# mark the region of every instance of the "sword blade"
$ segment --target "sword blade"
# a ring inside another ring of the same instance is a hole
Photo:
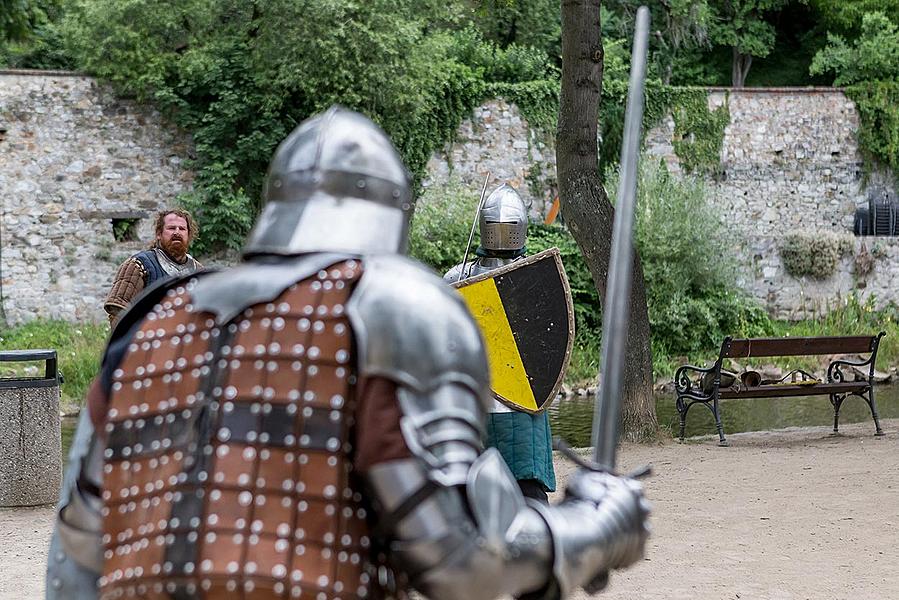
[[[480,213],[483,207],[487,185],[489,181],[491,174],[489,171],[485,178],[482,188],[478,204],[470,232],[470,234],[463,257],[462,265],[457,282],[461,282],[465,275],[465,267],[469,253],[475,229],[478,223]]]
[[[618,193],[614,219],[612,244],[604,305],[600,378],[594,410],[592,441],[595,462],[610,470],[615,468],[618,437],[619,416],[624,375],[633,263],[633,235],[638,163],[640,149],[649,23],[649,9],[642,5],[637,12],[621,155]]]

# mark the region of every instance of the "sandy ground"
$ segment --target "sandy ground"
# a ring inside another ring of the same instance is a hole
[[[613,574],[609,588],[599,596],[608,600],[746,599],[751,600],[845,599],[888,600],[899,598],[899,420],[885,420],[886,438],[873,438],[871,422],[845,426],[843,436],[831,437],[825,427],[730,435],[731,448],[718,448],[712,438],[649,445],[624,445],[619,456],[624,470],[651,462],[655,474],[644,482],[653,507],[653,532],[646,559],[634,568]],[[52,507],[0,511],[0,599],[42,598],[45,554],[52,523]],[[557,458],[557,470],[562,482],[573,467]],[[583,591],[574,598],[587,598]]]

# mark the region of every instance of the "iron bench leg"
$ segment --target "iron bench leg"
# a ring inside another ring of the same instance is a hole
[[[677,396],[676,401],[676,410],[678,411],[680,423],[679,438],[682,443],[685,436],[686,416],[688,408],[682,396]]]
[[[840,408],[842,403],[845,398],[845,394],[830,394],[830,400],[834,409],[834,414],[833,429],[832,434],[835,435],[839,434],[838,428],[839,418],[839,414]]]
[[[881,426],[874,396],[874,388],[872,384],[868,389],[867,396],[863,396],[868,404],[875,424],[875,436],[885,436]]]
[[[717,432],[719,436],[719,441],[718,446],[725,447],[729,446],[724,434],[720,413],[719,402],[716,392],[713,399],[712,407],[711,407],[715,420]]]

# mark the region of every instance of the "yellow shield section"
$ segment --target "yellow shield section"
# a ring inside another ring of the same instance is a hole
[[[523,412],[536,413],[546,409],[559,390],[570,356],[574,333],[573,306],[569,287],[558,249],[551,248],[454,284],[481,330],[485,343],[491,374],[491,385],[494,396],[506,405]]]
[[[486,279],[458,289],[478,324],[485,340],[491,375],[491,387],[495,393],[508,403],[516,404],[529,411],[537,411],[538,407],[520,354],[494,280]]]

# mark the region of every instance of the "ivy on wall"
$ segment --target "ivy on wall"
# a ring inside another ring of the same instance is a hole
[[[722,105],[712,110],[708,107],[709,92],[707,88],[666,86],[651,80],[646,85],[643,130],[644,135],[670,114],[674,118],[675,128],[673,139],[674,150],[685,172],[700,175],[715,175],[719,173],[720,155],[726,127],[731,120],[726,96]],[[617,163],[623,134],[624,96],[614,96],[619,90],[611,86],[611,96],[607,98],[605,88],[601,118],[602,146],[600,154],[600,165],[604,172],[608,167]]]
[[[708,106],[708,91],[700,88],[673,88],[671,92],[671,111],[675,124],[673,139],[673,147],[683,169],[688,173],[714,175],[719,174],[720,156],[726,126],[731,122],[726,95],[724,104],[712,110]]]
[[[862,83],[844,88],[844,92],[855,104],[859,113],[860,125],[858,133],[858,141],[861,152],[868,158],[888,166],[894,174],[899,173],[899,81],[876,81]],[[866,161],[866,168],[870,169],[870,161]]]

